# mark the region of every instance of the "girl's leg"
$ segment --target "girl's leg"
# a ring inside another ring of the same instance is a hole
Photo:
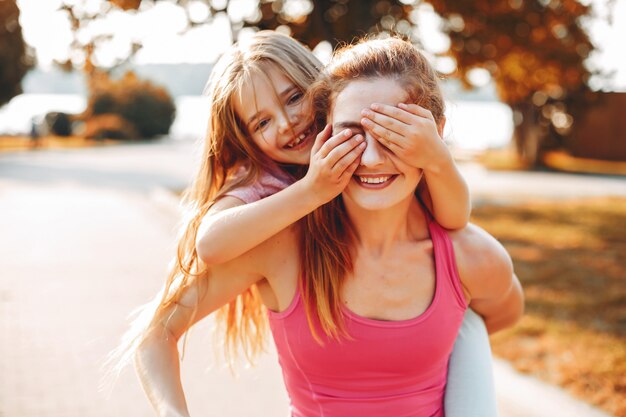
[[[493,375],[491,352],[487,331],[482,318],[469,308],[466,313],[450,359],[444,404],[446,417],[497,417],[497,413]]]

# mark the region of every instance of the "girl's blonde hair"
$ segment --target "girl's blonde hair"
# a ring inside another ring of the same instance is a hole
[[[210,274],[200,260],[195,245],[198,229],[202,220],[212,205],[227,193],[236,188],[252,184],[264,170],[276,169],[274,164],[249,137],[244,124],[237,115],[234,108],[235,98],[241,98],[244,87],[250,83],[253,75],[265,75],[268,64],[279,70],[305,93],[321,70],[322,65],[310,50],[292,38],[274,31],[260,31],[244,42],[236,44],[218,60],[212,71],[204,91],[209,98],[210,116],[201,156],[200,166],[194,181],[182,198],[186,213],[178,238],[177,251],[162,291],[153,302],[141,308],[141,312],[125,336],[121,345],[111,357],[117,372],[132,359],[134,353],[152,328],[172,314],[184,293],[192,286],[198,300],[202,298],[206,285],[200,285]],[[225,331],[225,352],[229,363],[236,356],[239,346],[250,361],[262,348],[267,327],[265,313],[257,289],[253,287],[219,310],[218,319]],[[245,167],[245,174],[241,175],[241,167]],[[196,308],[189,323],[193,322]],[[292,170],[296,176],[301,172]]]
[[[383,39],[363,39],[358,43],[344,47],[335,52],[331,61],[314,85],[307,91],[313,100],[317,114],[326,114],[332,110],[335,98],[348,84],[356,80],[387,78],[397,81],[409,94],[409,100],[430,110],[437,124],[441,123],[444,117],[445,102],[438,83],[438,76],[424,55],[409,42],[395,37]],[[300,282],[303,299],[311,329],[317,340],[312,319],[316,315],[325,334],[334,338],[346,334],[343,325],[340,295],[343,282],[353,267],[352,249],[357,238],[345,209],[342,197],[340,194],[337,198],[315,210],[302,221],[302,236],[300,240],[300,261],[303,278]],[[420,198],[417,189],[416,196]]]

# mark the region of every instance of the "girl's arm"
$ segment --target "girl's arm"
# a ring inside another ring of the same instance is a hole
[[[457,168],[447,147],[441,138],[445,122],[444,118],[438,126],[430,111],[416,104],[407,104],[401,103],[396,106],[375,103],[368,109],[363,110],[362,124],[373,136],[403,161],[412,166],[422,169],[424,174],[430,195],[425,197],[437,222],[447,229],[459,229],[468,224],[471,209],[471,205],[468,187]]]
[[[352,132],[347,129],[328,139],[331,133],[330,126],[326,126],[323,131],[318,134],[312,149],[309,169],[305,177],[276,194],[246,205],[236,197],[226,196],[215,204],[206,215],[199,229],[196,245],[199,257],[208,265],[214,265],[229,261],[253,248],[336,196],[344,189],[358,165],[360,155],[364,149],[364,141],[361,135],[352,136]]]
[[[428,194],[432,203],[432,214],[439,224],[448,229],[459,229],[465,227],[468,223],[471,211],[471,204],[468,186],[446,148],[447,157],[443,158],[439,163],[434,163],[424,167],[424,178],[426,181]]]

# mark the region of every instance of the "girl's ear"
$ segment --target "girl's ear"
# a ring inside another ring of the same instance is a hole
[[[443,140],[443,133],[446,121],[445,115],[444,117],[443,115],[440,122],[437,126],[437,130],[439,134],[439,135]]]

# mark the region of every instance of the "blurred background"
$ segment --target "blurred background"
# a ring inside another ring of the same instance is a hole
[[[626,7],[623,1],[533,1],[513,0],[500,2],[402,1],[327,1],[293,0],[271,1],[240,0],[230,1],[117,1],[6,0],[2,2],[3,57],[0,135],[45,134],[51,132],[63,136],[128,139],[147,138],[168,134],[177,140],[202,136],[206,120],[206,105],[200,93],[215,60],[231,43],[259,29],[275,29],[292,35],[306,44],[325,62],[337,44],[371,32],[394,32],[408,37],[428,52],[436,69],[442,74],[449,105],[447,140],[459,149],[478,151],[512,146],[525,164],[536,166],[554,163],[556,150],[576,157],[626,161],[626,146],[617,133],[624,127],[614,113],[623,106],[626,87],[626,61],[622,43],[626,36]],[[149,109],[137,103],[150,103]]]
[[[442,76],[448,119],[444,136],[470,185],[474,201],[473,220],[506,244],[527,294],[527,313],[518,327],[491,338],[495,354],[518,371],[530,374],[609,414],[626,417],[626,116],[626,0],[379,0],[367,1],[345,0],[0,0],[0,325],[7,333],[0,343],[0,416],[80,415],[126,415],[130,409],[94,395],[98,377],[97,363],[115,344],[124,327],[124,316],[159,288],[173,250],[178,196],[189,182],[195,165],[196,141],[203,138],[209,109],[202,91],[215,61],[231,44],[261,29],[275,29],[300,39],[325,63],[337,45],[371,32],[400,33],[423,49]],[[147,405],[137,390],[125,397],[135,414],[146,415]],[[205,392],[195,393],[199,410]]]

